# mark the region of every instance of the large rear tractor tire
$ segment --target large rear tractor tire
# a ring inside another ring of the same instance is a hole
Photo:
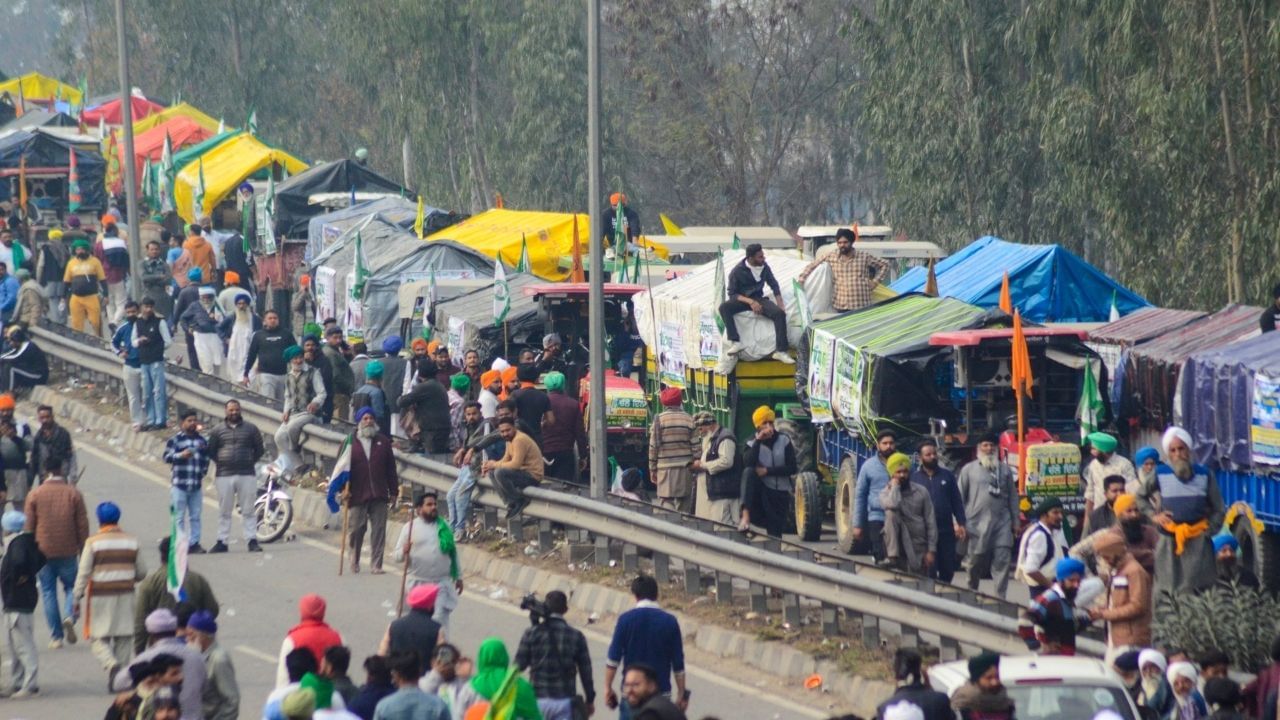
[[[843,459],[840,464],[836,482],[835,507],[835,518],[837,534],[837,549],[844,554],[852,554],[856,543],[853,536],[854,524],[853,514],[857,476],[857,463],[855,458],[851,456]]]
[[[813,542],[820,539],[824,512],[821,483],[821,476],[815,472],[802,472],[796,476],[794,487],[794,504],[796,531],[802,541]]]
[[[1255,527],[1252,514],[1243,503],[1237,503],[1232,509],[1239,509],[1229,529],[1240,545],[1238,561],[1242,568],[1252,570],[1265,589],[1274,592],[1280,589],[1280,537],[1275,533],[1261,532]]]

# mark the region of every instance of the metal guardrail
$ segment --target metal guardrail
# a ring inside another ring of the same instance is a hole
[[[598,539],[609,539],[654,552],[655,561],[673,559],[681,559],[687,572],[700,573],[707,570],[716,574],[718,583],[725,578],[747,579],[752,588],[770,588],[783,592],[785,601],[794,605],[804,598],[822,603],[824,610],[838,608],[862,620],[864,639],[879,638],[867,628],[877,628],[881,622],[899,626],[902,639],[919,642],[920,632],[939,637],[943,656],[954,655],[962,645],[1007,653],[1026,653],[1017,633],[1017,619],[1010,614],[959,602],[954,588],[931,592],[794,557],[794,553],[775,552],[715,532],[703,532],[653,516],[651,505],[632,510],[617,501],[604,502],[544,488],[529,488],[524,491],[532,501],[523,514],[539,520],[548,531],[552,522],[583,531]],[[171,400],[213,417],[222,417],[226,399],[240,399],[243,416],[268,434],[279,425],[281,412],[271,400],[232,383],[169,363],[166,378]],[[118,378],[121,362],[102,340],[56,324],[31,329],[33,334],[51,360],[100,375]],[[396,452],[403,479],[444,492],[452,485],[457,469],[422,457]],[[347,434],[313,424],[304,429],[303,449],[321,458],[334,459]],[[1079,638],[1078,652],[1102,656],[1106,644],[1094,639]],[[477,502],[491,504],[496,493],[488,492]]]

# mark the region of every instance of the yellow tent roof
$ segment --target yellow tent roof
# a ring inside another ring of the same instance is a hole
[[[574,213],[563,213],[494,209],[479,214],[427,237],[426,241],[441,240],[452,240],[491,257],[500,257],[507,265],[514,266],[519,263],[523,237],[527,240],[533,275],[552,281],[561,281],[568,277],[569,271],[560,265],[561,256],[572,256]],[[589,239],[588,215],[578,213],[578,231],[584,258],[587,252]]]
[[[141,133],[176,117],[182,116],[190,118],[206,130],[212,133],[216,133],[220,122],[187,102],[183,102],[159,112],[154,113],[133,123],[133,128],[135,135]]]
[[[37,72],[33,72],[0,83],[0,95],[6,92],[16,101],[18,97],[20,85],[22,95],[25,100],[51,100],[58,96],[60,88],[61,92],[61,99],[71,104],[79,104],[82,100],[82,93],[78,88]]]
[[[283,165],[291,175],[307,170],[308,165],[283,151],[268,147],[247,133],[226,141],[180,170],[175,180],[174,191],[178,214],[189,222],[195,222],[197,214],[202,215],[207,214],[242,182],[258,171],[273,164]],[[205,193],[200,213],[194,212],[193,201],[201,170],[204,176]]]

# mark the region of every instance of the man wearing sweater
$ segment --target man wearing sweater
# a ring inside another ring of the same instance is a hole
[[[656,671],[659,694],[670,696],[672,689],[671,677],[674,673],[676,694],[673,700],[682,711],[687,711],[689,694],[686,688],[683,646],[683,638],[677,618],[658,606],[658,583],[654,578],[641,574],[631,583],[631,591],[637,602],[636,607],[622,614],[618,620],[608,649],[605,672],[606,703],[611,709],[619,706],[619,698],[614,688],[614,680],[619,667],[646,666]],[[624,701],[622,717],[629,717],[629,710]]]
[[[6,533],[13,534],[0,562],[0,597],[3,603],[7,644],[12,653],[9,686],[0,689],[8,691],[15,700],[38,693],[38,657],[34,636],[33,618],[38,599],[36,579],[45,561],[32,534],[24,530],[26,516],[18,510],[9,510],[0,517],[0,525]]]
[[[507,506],[507,517],[512,518],[519,514],[531,501],[523,496],[523,488],[539,485],[544,477],[544,463],[542,454],[537,444],[525,433],[516,429],[515,421],[509,417],[498,420],[498,430],[506,444],[506,451],[502,459],[497,461],[485,461],[482,466],[482,472],[492,472],[492,478],[500,495]]]
[[[42,602],[52,637],[50,649],[62,648],[64,638],[72,644],[76,642],[72,595],[78,568],[78,557],[89,535],[89,522],[83,496],[63,475],[61,461],[50,458],[43,467],[49,474],[37,488],[28,494],[25,508],[26,520],[25,529],[34,535],[37,546],[46,559],[46,564],[38,574]],[[58,582],[62,584],[65,601],[60,606],[57,587]]]

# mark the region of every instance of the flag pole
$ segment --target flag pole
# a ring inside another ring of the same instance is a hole
[[[504,319],[503,323],[504,339],[504,359],[510,357],[509,348],[509,342],[508,323]]]
[[[1025,495],[1027,460],[1025,444],[1025,436],[1024,415],[1023,394],[1021,388],[1015,388],[1015,393],[1017,405],[1017,430],[1018,452],[1018,487],[1019,495]]]
[[[343,512],[341,538],[340,546],[338,576],[342,576],[344,572],[345,558],[345,553],[347,542],[349,515],[349,493],[344,490],[343,495]]]
[[[397,619],[402,615],[404,607],[408,571],[410,566],[413,537],[413,530],[416,518],[411,516],[408,522],[407,550],[405,553],[404,565],[401,578],[399,598],[397,606]]]

